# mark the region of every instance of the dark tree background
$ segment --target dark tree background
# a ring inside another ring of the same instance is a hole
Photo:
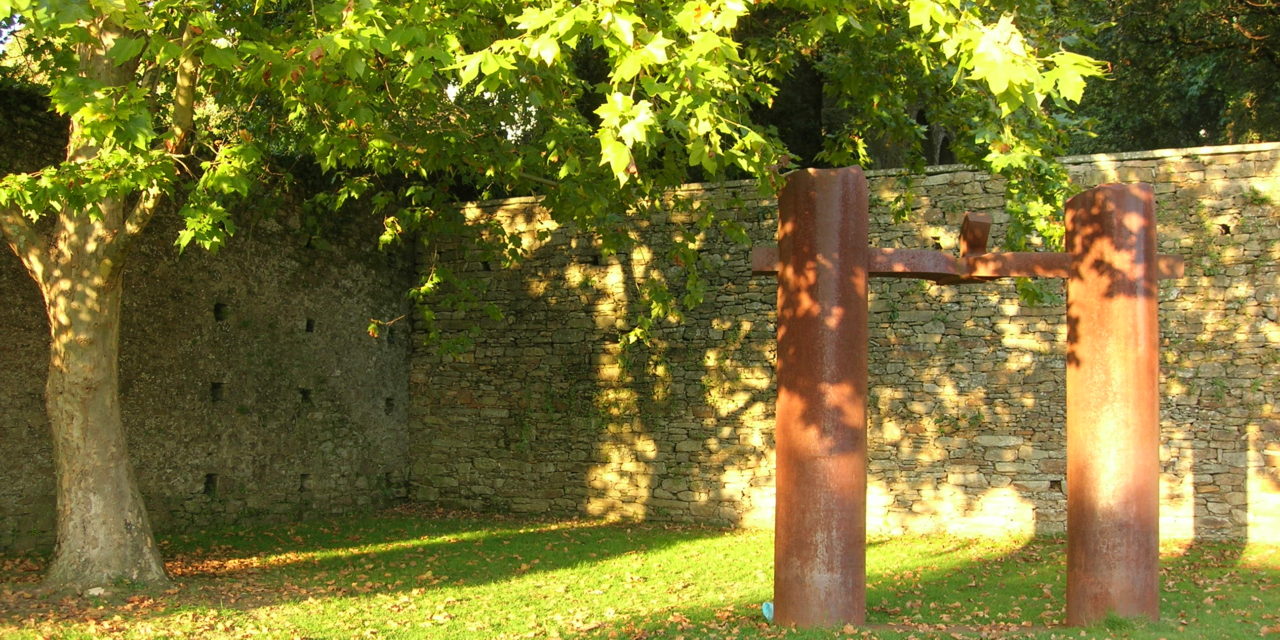
[[[1109,77],[1091,80],[1082,103],[1071,115],[1083,119],[1090,134],[1074,134],[1063,148],[1066,153],[1112,152],[1280,140],[1280,0],[1096,0],[1053,3],[1055,32],[1040,34],[1109,63]],[[770,109],[760,109],[758,120],[774,126],[800,166],[827,166],[823,152],[850,120],[858,120],[860,115],[834,106],[832,76],[823,70],[835,56],[832,51],[813,51],[779,73],[779,93]],[[910,166],[916,156],[931,164],[954,162],[950,132],[925,107],[917,110],[916,127],[886,131],[867,143],[876,168]],[[781,15],[772,21],[758,20],[742,29],[743,39],[779,38]]]
[[[1091,55],[1112,62],[1111,80],[1093,83],[1079,111],[1095,120],[1097,138],[1075,142],[1078,151],[1112,151],[1280,140],[1280,2],[1273,0],[1117,0],[1080,4],[1091,20],[1114,24],[1098,32]]]

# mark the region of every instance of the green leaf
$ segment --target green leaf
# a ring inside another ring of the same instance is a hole
[[[612,31],[629,47],[634,45],[635,41],[633,23],[635,16],[612,14]]]
[[[495,73],[503,67],[502,60],[491,51],[487,49],[480,54],[480,71],[486,75],[491,75]]]
[[[645,99],[635,104],[631,112],[631,119],[618,129],[618,136],[627,146],[631,147],[646,140],[648,130],[655,122],[651,103]]]
[[[1057,83],[1058,91],[1062,96],[1066,100],[1077,103],[1082,99],[1086,83],[1084,77],[1078,73],[1064,73],[1059,76]]]
[[[468,86],[478,75],[480,70],[481,58],[480,54],[472,54],[465,57],[461,65],[459,72],[459,82],[461,86]]]
[[[598,138],[601,144],[601,165],[608,165],[613,174],[620,184],[624,184],[629,178],[629,169],[632,163],[632,155],[630,149],[624,144],[607,132],[600,132]]]
[[[623,119],[630,116],[631,112],[635,105],[633,98],[620,92],[613,92],[606,99],[594,112],[601,118],[601,127],[606,128],[618,128]]]
[[[204,48],[202,58],[204,63],[210,66],[229,71],[234,70],[238,61],[238,57],[234,51],[229,48],[224,48],[212,45]]]
[[[516,20],[516,27],[521,30],[530,31],[541,29],[557,17],[554,9],[541,9],[533,7],[526,7],[523,12]]]
[[[918,27],[923,27],[927,30],[931,23],[930,17],[934,9],[934,3],[929,0],[911,0],[908,3],[909,26],[913,28]]]
[[[540,59],[546,65],[551,65],[560,54],[560,46],[557,40],[551,37],[544,37],[534,40],[529,46],[529,52],[528,54],[531,59]]]
[[[663,36],[661,32],[657,32],[644,47],[653,61],[659,64],[667,63],[668,59],[667,51],[670,46],[675,44],[675,42]]]
[[[620,61],[613,71],[612,75],[612,79],[615,84],[623,84],[628,82],[637,76],[642,71],[644,60],[644,49],[632,50],[622,57]]]
[[[124,37],[120,37],[113,44],[107,55],[108,59],[116,66],[121,66],[133,60],[142,50],[146,44],[146,40],[140,38]],[[4,13],[0,10],[0,14]]]
[[[349,50],[343,57],[343,66],[349,78],[362,78],[366,70],[365,53],[358,50]]]
[[[1099,76],[1102,72],[1099,64],[1094,60],[1082,55],[1066,51],[1059,51],[1048,58],[1054,65],[1052,72],[1056,80],[1057,91],[1065,99],[1071,102],[1077,103],[1081,100],[1086,83],[1086,78]]]

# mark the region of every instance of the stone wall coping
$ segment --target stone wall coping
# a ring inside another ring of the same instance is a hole
[[[1057,158],[1058,162],[1067,165],[1122,162],[1136,160],[1253,153],[1271,151],[1280,151],[1280,142],[1176,148],[1125,152],[1062,156]],[[671,189],[671,193],[703,192],[739,188],[753,188],[757,186],[757,180],[745,179],[720,182],[687,183]],[[535,205],[542,201],[542,196],[522,196],[463,203],[462,207],[486,210],[523,205]],[[932,175],[968,171],[983,171],[979,167],[963,164],[927,165],[921,175]],[[915,174],[908,168],[891,168],[865,171],[866,178],[871,179]]]
[[[1200,156],[1241,154],[1270,151],[1280,151],[1280,142],[1267,142],[1246,144],[1163,149],[1155,150],[1065,156],[1057,159],[1064,164],[1072,164],[1091,163],[1103,161],[1122,161]]]

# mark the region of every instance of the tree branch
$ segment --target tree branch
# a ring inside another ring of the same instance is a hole
[[[167,144],[170,154],[181,155],[188,151],[193,137],[194,123],[194,107],[197,75],[199,71],[199,61],[195,53],[195,31],[189,26],[184,30],[174,95],[172,138]]]
[[[163,198],[163,193],[161,189],[154,187],[143,191],[134,207],[126,218],[125,225],[125,233],[131,237],[140,234],[154,217]]]
[[[47,249],[47,244],[36,231],[31,221],[18,210],[11,207],[0,208],[0,232],[10,249],[38,279],[42,268],[41,256],[45,254]]]
[[[194,108],[197,78],[200,66],[195,50],[195,31],[189,25],[183,30],[182,45],[174,91],[174,104],[172,114],[171,138],[165,143],[168,153],[179,162],[189,150],[194,138]],[[128,236],[135,236],[143,231],[155,215],[164,195],[162,190],[153,187],[143,191],[126,220],[125,229]]]

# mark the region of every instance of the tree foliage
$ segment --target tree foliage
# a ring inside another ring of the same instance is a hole
[[[1051,12],[1004,2],[969,4],[920,0],[908,3],[548,2],[514,8],[504,3],[442,2],[223,3],[183,1],[71,3],[16,1],[7,3],[27,24],[16,43],[27,76],[46,85],[57,108],[81,123],[99,148],[101,170],[77,165],[11,179],[5,192],[32,217],[61,199],[94,197],[91,188],[181,192],[188,229],[180,240],[214,248],[233,229],[225,208],[252,189],[264,160],[279,151],[308,153],[343,186],[341,198],[377,192],[402,222],[420,221],[457,196],[446,187],[469,183],[477,196],[544,192],[564,217],[604,230],[616,223],[604,211],[688,178],[693,167],[706,179],[742,174],[768,179],[787,166],[778,138],[753,123],[752,112],[775,97],[779,78],[815,51],[834,106],[850,115],[827,139],[823,159],[829,163],[869,162],[865,140],[884,130],[908,139],[920,135],[915,111],[927,104],[931,119],[955,131],[961,159],[1027,178],[1045,172],[1059,136],[1061,107],[1080,98],[1085,78],[1096,73],[1092,61],[1063,49]],[[118,65],[134,67],[133,81],[112,87],[97,86],[77,73],[73,44],[97,37],[88,25],[103,17],[124,29],[107,54]],[[186,163],[161,151],[183,125],[169,121],[170,97],[183,60],[199,66],[194,161]],[[603,78],[585,72],[584,58],[604,61]],[[1043,231],[1042,211],[1020,217]],[[752,22],[768,24],[770,33],[751,35]],[[196,178],[191,187],[172,183],[180,174]]]

